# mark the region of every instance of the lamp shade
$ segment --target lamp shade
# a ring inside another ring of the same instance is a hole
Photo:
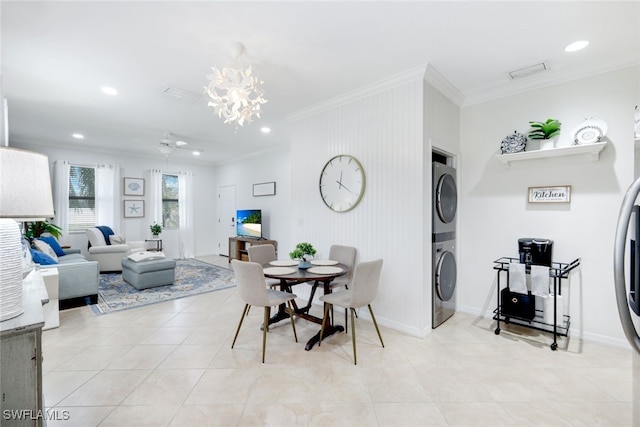
[[[0,218],[11,218],[19,221],[40,220],[53,217],[54,213],[48,157],[42,154],[3,146],[0,150]]]

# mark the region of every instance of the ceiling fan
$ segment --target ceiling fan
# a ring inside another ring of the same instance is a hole
[[[199,155],[205,151],[203,150],[190,147],[187,147],[188,143],[182,140],[177,139],[169,132],[167,132],[164,137],[164,138],[160,140],[158,145],[158,149],[160,153],[168,157],[172,154],[178,149],[191,149],[194,155]]]

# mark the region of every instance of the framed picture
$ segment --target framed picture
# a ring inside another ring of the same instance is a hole
[[[133,196],[144,196],[144,178],[132,178],[124,177],[124,195]]]
[[[124,200],[124,218],[140,218],[145,216],[144,209],[144,200]]]
[[[571,186],[565,185],[566,186],[542,187],[529,187],[528,192],[528,203],[570,203],[571,197]]]
[[[253,184],[253,197],[264,196],[270,196],[276,194],[276,182],[266,182],[264,183],[259,183]]]

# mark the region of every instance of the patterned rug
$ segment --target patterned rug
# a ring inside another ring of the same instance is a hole
[[[138,290],[124,281],[121,273],[114,273],[100,274],[100,278],[97,304],[89,306],[94,315],[100,315],[166,301],[224,289],[235,286],[235,280],[233,271],[194,259],[176,260],[175,281],[173,285],[161,286],[142,290]]]

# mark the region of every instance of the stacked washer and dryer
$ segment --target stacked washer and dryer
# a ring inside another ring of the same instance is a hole
[[[454,314],[456,306],[456,288],[457,270],[455,244],[456,233],[457,189],[456,170],[452,167],[437,161],[432,162],[433,178],[432,204],[433,210],[432,238],[433,274],[432,299],[433,303],[432,314],[432,328],[436,328],[448,319]]]

